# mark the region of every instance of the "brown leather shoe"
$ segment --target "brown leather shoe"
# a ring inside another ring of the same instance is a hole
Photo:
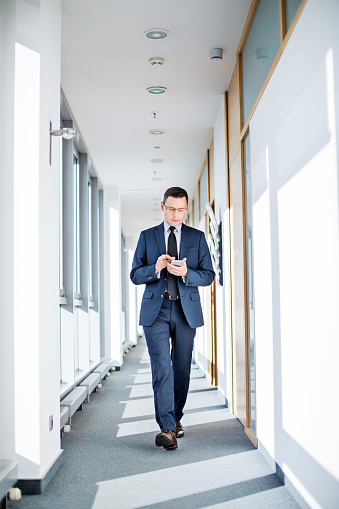
[[[177,421],[176,424],[176,437],[178,438],[182,438],[184,435],[184,429],[180,421]]]
[[[175,433],[171,430],[167,430],[160,433],[156,436],[155,441],[156,446],[161,447],[161,446],[165,448],[166,449],[174,449],[178,447],[176,438]]]

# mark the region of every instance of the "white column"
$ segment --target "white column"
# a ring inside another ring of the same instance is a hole
[[[120,208],[120,195],[118,187],[109,187],[104,189],[104,215],[105,269],[105,280],[106,284],[105,291],[105,351],[101,351],[101,357],[111,357],[114,361],[122,362],[122,347],[121,326],[122,307],[121,300],[121,231]]]
[[[3,247],[0,254],[1,279],[0,336],[6,340],[0,342],[0,382],[3,389],[0,401],[1,428],[0,439],[0,458],[19,460],[18,474],[21,479],[41,479],[61,453],[59,433],[59,314],[58,297],[59,275],[59,161],[57,145],[53,144],[54,149],[51,167],[49,163],[49,129],[50,121],[55,125],[59,124],[60,112],[60,46],[61,12],[59,0],[41,0],[39,6],[26,2],[3,0],[0,9],[2,46],[1,75],[5,77],[0,96],[0,102],[4,101],[2,125],[6,130],[1,139],[4,144],[0,152],[0,167],[4,169],[0,194],[1,219],[0,232]],[[49,427],[51,415],[53,419],[53,429]]]

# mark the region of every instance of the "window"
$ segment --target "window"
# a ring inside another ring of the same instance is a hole
[[[301,0],[285,0],[286,21],[286,32],[289,29],[296,13],[301,3]]]
[[[93,302],[93,271],[92,260],[93,256],[92,249],[92,193],[91,178],[88,183],[88,268],[89,272],[88,276],[89,292],[89,300]]]
[[[80,283],[80,168],[78,155],[74,153],[73,158],[74,180],[74,293],[76,298],[81,298]]]
[[[64,270],[63,263],[64,265],[63,252],[64,243],[63,220],[63,148],[62,137],[60,140],[60,160],[59,191],[59,294],[61,298],[65,295],[64,284]]]
[[[280,47],[280,31],[279,0],[259,0],[242,52],[241,57],[242,89],[242,121],[244,125],[258,96]]]

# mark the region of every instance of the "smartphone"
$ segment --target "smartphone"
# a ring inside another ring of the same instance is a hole
[[[172,264],[176,266],[182,266],[184,262],[182,261],[184,260],[175,260],[177,259],[173,260],[172,259],[171,264]]]

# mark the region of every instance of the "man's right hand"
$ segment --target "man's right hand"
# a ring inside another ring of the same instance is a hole
[[[161,271],[161,270],[167,267],[167,263],[176,258],[174,257],[172,257],[167,254],[163,255],[161,255],[158,259],[156,263],[155,268],[156,273],[162,272]]]

